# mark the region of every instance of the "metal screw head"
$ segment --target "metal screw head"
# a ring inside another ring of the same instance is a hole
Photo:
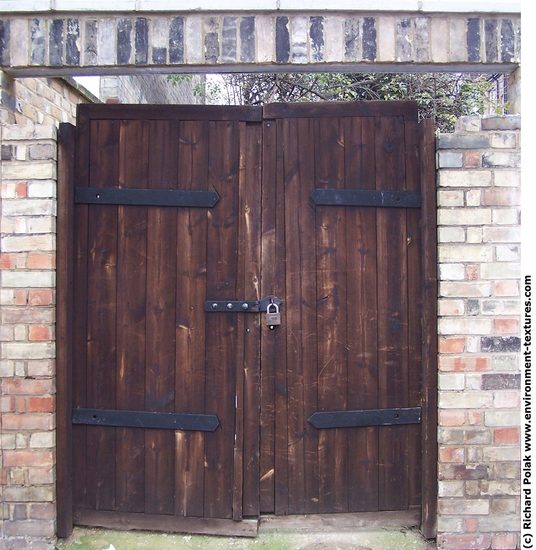
[[[213,303],[212,306],[213,309],[217,309],[218,305],[217,303]]]
[[[248,304],[244,302],[242,305],[242,309],[247,310],[249,306],[248,305]]]
[[[230,311],[233,307],[233,304],[231,303],[227,303],[227,306],[226,306]]]

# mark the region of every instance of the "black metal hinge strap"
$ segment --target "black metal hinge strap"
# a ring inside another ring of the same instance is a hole
[[[79,187],[75,187],[75,203],[82,204],[96,204],[119,205],[185,207],[214,207],[219,200],[219,195],[214,191],[177,190],[165,189],[133,189],[111,188]]]
[[[421,407],[409,408],[372,409],[362,410],[322,412],[316,412],[308,418],[308,422],[318,429],[341,428],[373,426],[385,426],[403,424],[416,424],[421,422]]]
[[[419,208],[421,205],[421,194],[413,192],[391,191],[387,191],[363,189],[325,189],[315,189],[311,194],[311,200],[315,205],[332,206],[358,206]]]
[[[217,415],[183,413],[170,413],[124,410],[91,409],[87,408],[73,408],[72,413],[72,423],[77,424],[101,426],[128,427],[163,429],[211,432],[216,430],[220,422]]]

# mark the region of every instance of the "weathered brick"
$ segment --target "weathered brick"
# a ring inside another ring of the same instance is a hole
[[[494,183],[495,187],[520,187],[520,170],[498,170],[494,172]]]
[[[505,206],[520,205],[520,193],[518,189],[504,187],[506,188],[493,188],[484,190],[482,198],[482,204],[488,206]]]
[[[465,378],[463,374],[459,373],[440,373],[438,381],[440,390],[463,390],[465,385]]]
[[[463,281],[465,277],[465,269],[463,264],[446,264],[444,263],[439,265],[440,280],[445,281]]]
[[[481,347],[482,351],[489,352],[518,352],[520,349],[520,338],[512,336],[496,337],[489,337],[485,336],[481,338]]]
[[[491,363],[490,357],[486,356],[471,355],[464,356],[440,356],[439,361],[439,368],[443,371],[485,371],[490,369]]]
[[[55,522],[52,520],[41,521],[43,520],[19,520],[15,521],[4,521],[4,528],[6,535],[10,536],[39,537],[53,537],[55,533]],[[36,546],[32,545],[32,549]]]
[[[492,177],[492,172],[489,170],[452,170],[444,169],[439,172],[439,186],[444,187],[487,187],[491,185]]]
[[[439,168],[461,168],[463,165],[463,153],[454,151],[438,151],[437,166]]]
[[[483,245],[472,244],[468,245],[460,245],[456,244],[452,245],[444,244],[439,244],[438,251],[439,262],[443,263],[470,262],[488,262],[492,260],[493,255],[493,251],[491,247]],[[516,235],[515,233],[498,233],[494,232],[497,228],[490,228],[484,227],[483,239],[487,239],[485,242],[506,242],[505,239],[509,238],[511,242]],[[504,239],[500,241],[497,239]],[[494,230],[486,232],[488,230]]]
[[[14,359],[41,359],[50,358],[55,356],[55,346],[51,343],[40,343],[36,342],[26,343],[15,343],[7,342],[1,344],[2,353],[5,358]]]
[[[439,334],[478,334],[476,335],[485,334],[490,334],[492,331],[492,320],[484,318],[479,319],[473,318],[440,318],[438,322]]]
[[[489,512],[489,500],[485,499],[476,499],[472,500],[466,499],[463,500],[459,499],[449,499],[445,498],[439,500],[439,512],[444,514],[455,515],[465,514],[480,515],[487,515]]]
[[[492,215],[491,209],[485,208],[443,208],[438,211],[438,225],[448,225],[452,226],[463,225],[483,225],[491,223]]]
[[[520,166],[520,157],[519,153],[515,152],[487,151],[482,156],[482,167],[503,168],[515,168]]]
[[[495,444],[500,445],[502,444],[507,445],[514,445],[519,443],[520,439],[520,432],[519,428],[515,427],[508,428],[498,428],[493,431],[493,440]]]
[[[465,347],[465,337],[447,337],[443,336],[439,338],[439,353],[460,353],[464,351]]]
[[[519,412],[517,411],[493,410],[485,411],[485,425],[488,426],[513,427],[518,426],[520,421]]]
[[[52,415],[48,414],[32,414],[27,413],[23,414],[3,414],[3,429],[8,430],[51,430],[54,426],[54,420]],[[9,463],[4,461],[4,465],[10,465]]]
[[[2,274],[4,287],[36,288],[49,287],[49,288],[54,286],[55,278],[54,272],[48,271],[23,272],[11,271],[3,271]]]
[[[465,282],[440,282],[439,291],[439,295],[443,297],[486,297],[491,295],[491,282],[470,281]]]
[[[465,311],[465,306],[463,300],[450,300],[440,299],[438,303],[438,314],[441,316],[453,316],[463,315]]]
[[[502,534],[494,535],[492,541],[492,548],[495,550],[510,550],[518,548],[518,539],[517,534],[513,533],[509,534]]]
[[[479,409],[491,407],[493,399],[492,398],[492,394],[488,392],[468,391],[467,390],[463,392],[444,392],[439,395],[439,408],[468,409]]]
[[[489,550],[491,543],[491,536],[483,534],[466,534],[440,533],[437,538],[438,548],[449,550]]]
[[[520,115],[506,115],[501,116],[487,116],[483,117],[481,121],[481,125],[483,130],[519,130],[521,127],[521,119]]]
[[[461,116],[456,120],[455,127],[455,132],[479,132],[481,129],[481,117],[477,116]]]
[[[520,276],[520,267],[518,263],[504,262],[495,262],[491,263],[485,263],[481,265],[480,272],[482,279],[518,279]]]
[[[459,190],[449,190],[439,189],[437,195],[437,200],[438,206],[442,207],[455,206],[464,206],[464,196],[463,191]]]
[[[519,295],[519,285],[518,281],[497,281],[493,283],[493,295],[498,297],[517,296]]]

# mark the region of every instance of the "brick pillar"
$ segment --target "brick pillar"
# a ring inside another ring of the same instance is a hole
[[[439,309],[439,488],[438,547],[445,549],[515,549],[519,535],[520,454],[519,437],[520,375],[519,371],[520,331],[519,279],[520,275],[519,142],[519,116],[499,117],[463,117],[458,123],[455,134],[442,134],[438,139]]]
[[[1,310],[0,357],[0,443],[0,495],[2,527],[0,538],[9,539],[8,548],[53,548],[55,528],[55,437],[54,322],[56,175],[56,131],[55,127],[27,125],[1,125],[1,257],[0,306]]]

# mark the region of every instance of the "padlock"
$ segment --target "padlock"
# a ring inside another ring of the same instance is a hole
[[[274,327],[281,324],[281,317],[278,304],[273,303],[267,304],[266,315],[266,323],[272,331]],[[270,310],[273,308],[273,311]]]

